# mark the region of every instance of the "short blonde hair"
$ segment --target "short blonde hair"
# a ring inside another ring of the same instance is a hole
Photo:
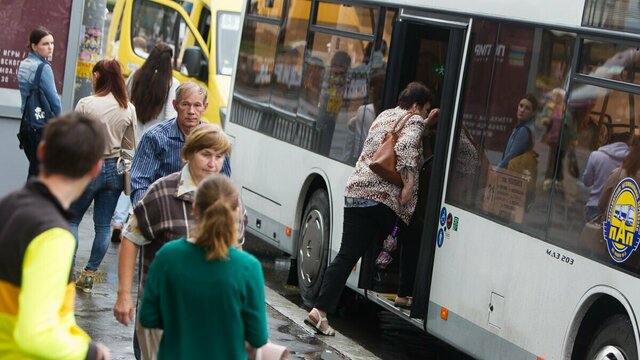
[[[188,161],[194,154],[203,149],[212,149],[217,152],[227,155],[231,152],[231,143],[229,139],[222,129],[218,125],[207,123],[203,123],[194,128],[187,137],[184,145],[181,151],[181,156],[184,161]]]

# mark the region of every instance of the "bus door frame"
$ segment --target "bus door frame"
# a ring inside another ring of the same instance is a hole
[[[465,66],[463,62],[467,44],[467,33],[471,23],[470,18],[454,17],[447,15],[401,9],[393,35],[392,43],[402,43],[408,23],[449,30],[449,36],[445,69],[445,79],[442,90],[440,107],[441,111],[439,118],[434,153],[427,197],[428,199],[417,266],[412,310],[410,314],[411,318],[420,318],[424,320],[424,328],[426,331],[426,316],[429,299],[436,245],[436,240],[440,209],[444,195],[446,167],[450,145],[450,139],[457,115],[455,109],[461,88],[460,76]],[[396,56],[395,63],[390,65],[387,79],[399,79],[404,56]],[[391,98],[400,92],[399,85],[386,87],[384,98],[386,107],[390,105]]]

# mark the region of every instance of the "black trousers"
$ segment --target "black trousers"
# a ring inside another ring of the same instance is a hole
[[[338,254],[327,268],[324,276],[319,296],[316,301],[315,307],[323,311],[332,313],[336,310],[344,287],[353,267],[372,245],[390,232],[394,226],[397,216],[390,208],[382,204],[374,206],[361,208],[355,207],[344,208],[343,232],[341,245]]]

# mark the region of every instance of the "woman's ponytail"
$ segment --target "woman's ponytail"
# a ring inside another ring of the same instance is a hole
[[[196,193],[195,201],[195,205],[200,214],[199,222],[194,234],[195,243],[200,246],[206,249],[208,261],[227,257],[229,248],[237,242],[237,223],[238,193],[230,179],[224,176],[217,174],[206,178],[200,184]]]

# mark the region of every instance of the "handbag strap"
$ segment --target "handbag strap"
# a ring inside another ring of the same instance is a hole
[[[409,118],[416,114],[415,113],[408,111],[402,118],[395,123],[392,131],[393,133],[397,133],[402,130]],[[398,125],[401,124],[401,125],[398,129]]]

